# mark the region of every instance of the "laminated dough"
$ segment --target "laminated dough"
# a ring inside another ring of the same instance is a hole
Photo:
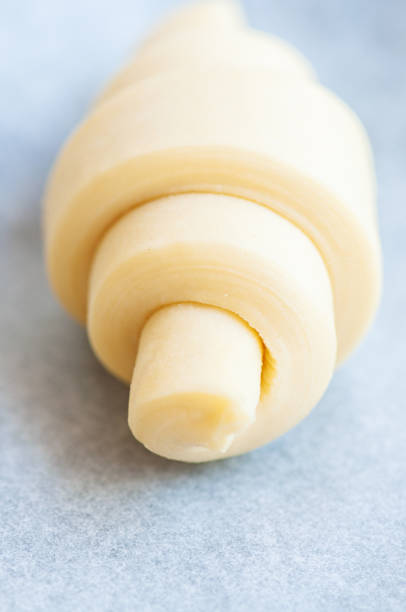
[[[107,87],[63,147],[50,176],[44,205],[46,256],[50,284],[68,311],[87,326],[90,341],[98,358],[115,375],[130,384],[129,425],[136,438],[153,451],[169,458],[192,462],[207,461],[242,453],[264,444],[287,431],[311,411],[324,392],[336,366],[361,341],[376,311],[380,290],[380,249],[375,207],[375,179],[367,135],[356,116],[339,98],[319,84],[308,62],[286,43],[247,28],[233,3],[219,0],[188,6],[159,27]]]

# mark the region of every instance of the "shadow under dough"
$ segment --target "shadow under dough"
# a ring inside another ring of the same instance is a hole
[[[49,467],[57,470],[67,477],[96,480],[104,486],[120,481],[141,479],[152,470],[165,472],[165,476],[177,477],[205,467],[171,462],[150,453],[132,437],[127,425],[128,388],[109,375],[97,361],[90,348],[84,330],[68,317],[52,296],[45,277],[40,226],[40,212],[38,207],[24,214],[3,230],[5,239],[1,242],[6,254],[1,258],[2,277],[5,281],[3,314],[0,320],[2,344],[1,357],[5,396],[4,433],[10,435],[15,431],[20,444],[24,441],[25,449],[35,460],[39,460],[38,453],[45,459]]]

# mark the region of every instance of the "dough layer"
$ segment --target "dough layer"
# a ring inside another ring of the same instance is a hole
[[[245,452],[282,434],[304,417],[321,397],[332,375],[336,357],[336,343],[331,286],[326,269],[317,250],[301,231],[277,214],[244,199],[212,194],[185,194],[160,199],[135,209],[119,220],[105,236],[94,259],[89,292],[88,332],[93,349],[106,368],[125,381],[131,381],[141,333],[148,318],[164,306],[183,303],[209,305],[236,315],[258,333],[265,347],[262,369],[261,400],[257,407],[256,420],[241,436],[237,436],[227,451],[227,455]],[[225,455],[222,451],[200,452],[189,448],[172,457],[190,461],[214,459]],[[180,336],[187,342],[187,332]],[[230,356],[235,347],[229,346]]]

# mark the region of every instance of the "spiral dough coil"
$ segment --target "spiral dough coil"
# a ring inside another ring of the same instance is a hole
[[[51,285],[70,314],[87,325],[90,341],[97,356],[112,373],[131,384],[129,422],[133,434],[153,452],[183,461],[205,461],[246,452],[284,433],[310,412],[325,390],[337,363],[347,356],[363,336],[376,310],[380,288],[380,249],[376,223],[374,174],[368,142],[363,128],[351,110],[318,83],[308,62],[282,41],[248,30],[232,2],[216,1],[185,8],[157,29],[132,60],[105,89],[88,115],[64,146],[50,177],[45,201],[46,258]]]

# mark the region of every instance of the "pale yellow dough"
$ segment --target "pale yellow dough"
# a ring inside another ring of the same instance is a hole
[[[255,422],[257,405],[260,399],[262,359],[262,344],[256,333],[238,319],[219,309],[190,303],[163,307],[151,316],[142,329],[131,388],[129,410],[129,424],[133,434],[151,450],[176,458],[183,459],[186,453],[196,459],[212,458],[212,452],[223,453],[228,450],[237,435]]]
[[[183,461],[205,461],[245,452],[281,435],[309,413],[327,386],[337,362],[344,358],[362,338],[376,310],[380,287],[380,251],[375,212],[375,185],[369,145],[363,128],[349,108],[317,82],[307,60],[280,40],[246,29],[232,3],[215,1],[185,8],[157,30],[125,69],[114,79],[63,148],[49,180],[45,206],[46,253],[50,282],[68,310],[87,325],[92,348],[108,369],[131,385],[129,422],[134,435],[154,452]]]
[[[138,50],[135,61],[131,61],[108,85],[98,101],[105,101],[141,79],[164,74],[168,71],[190,67],[193,71],[210,70],[213,66],[236,67],[249,69],[262,68],[271,75],[274,74],[280,78],[301,79],[313,79],[314,74],[310,64],[294,49],[279,39],[247,28],[242,29],[213,29],[205,32],[204,37],[198,37],[194,31],[187,30],[167,39],[159,40],[143,49]]]

